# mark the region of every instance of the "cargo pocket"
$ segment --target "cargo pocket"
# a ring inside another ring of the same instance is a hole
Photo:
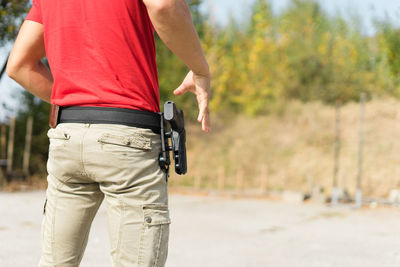
[[[168,206],[166,205],[150,204],[143,206],[143,228],[140,243],[139,258],[138,260],[139,266],[145,266],[160,267],[164,266],[167,258],[168,250],[169,228],[170,220]]]
[[[123,135],[119,135],[104,133],[106,134],[101,135],[98,141],[102,146],[103,151],[119,153],[124,153],[122,154],[129,152],[137,152],[150,151],[152,148],[152,144],[151,139],[144,136],[138,133],[136,134]]]

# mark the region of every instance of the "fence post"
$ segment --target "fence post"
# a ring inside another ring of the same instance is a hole
[[[201,186],[201,175],[198,173],[196,173],[194,177],[194,186],[196,190],[200,190]]]
[[[1,125],[0,134],[0,145],[1,149],[0,154],[0,160],[6,160],[6,125],[4,124]],[[5,178],[2,165],[0,165],[0,187],[2,187],[5,183]]]
[[[0,144],[1,148],[0,159],[6,159],[7,154],[6,156],[7,151],[6,146],[6,126],[7,125],[3,124],[1,126],[1,131]]]
[[[12,174],[13,162],[14,147],[15,129],[15,125],[16,121],[15,117],[12,117],[10,121],[9,136],[8,144],[7,167],[7,175],[11,175]]]
[[[261,168],[261,175],[260,180],[261,178],[260,184],[261,182],[261,193],[264,194],[268,192],[268,166],[266,165],[262,165]]]
[[[225,168],[222,166],[221,165],[218,171],[218,190],[219,192],[223,192],[224,191],[225,183]]]
[[[362,206],[362,174],[363,156],[364,134],[365,109],[366,96],[365,93],[361,93],[360,106],[360,118],[359,139],[358,160],[358,165],[357,184],[356,199],[355,204],[358,208]]]
[[[32,133],[33,127],[33,117],[31,116],[29,116],[27,122],[26,132],[25,145],[23,161],[23,172],[26,177],[29,176],[29,164],[31,148]]]
[[[0,187],[1,189],[6,182],[6,179],[5,179],[3,171],[1,167],[0,168]]]
[[[238,193],[242,193],[244,188],[243,189],[244,185],[244,175],[243,170],[241,167],[237,170],[236,181],[236,192]]]
[[[340,159],[341,137],[341,115],[340,117],[341,105],[339,99],[336,103],[335,113],[336,113],[335,134],[335,145],[334,160],[333,181],[332,200],[331,204],[333,205],[337,205],[339,201],[338,175],[340,166]]]

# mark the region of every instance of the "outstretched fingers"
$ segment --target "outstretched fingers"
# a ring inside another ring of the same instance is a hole
[[[210,119],[209,109],[208,104],[209,100],[208,99],[208,95],[206,94],[197,97],[198,101],[199,111],[198,119],[197,117],[198,122],[202,123],[202,130],[206,132],[211,132]]]
[[[181,95],[189,91],[196,95],[197,100],[198,104],[199,112],[198,119],[197,117],[198,122],[202,124],[202,130],[206,132],[211,132],[209,109],[210,85],[210,77],[206,76],[197,75],[190,71],[187,75],[182,83],[174,92],[175,95]]]
[[[210,117],[208,109],[203,113],[202,122],[201,120],[202,124],[202,130],[206,132],[211,132],[210,119]]]

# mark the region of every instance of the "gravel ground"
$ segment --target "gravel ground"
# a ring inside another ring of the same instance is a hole
[[[263,200],[225,199],[227,198],[171,195],[170,199],[171,219],[172,217],[169,257],[166,267],[250,267],[254,266],[293,267],[383,267],[400,266],[400,232],[399,221],[400,213],[398,209],[372,209],[354,210],[350,207],[337,207],[333,208],[321,205],[274,202]],[[36,266],[38,261],[41,215],[44,197],[44,191],[22,193],[0,193],[0,267],[23,267]],[[105,208],[101,207],[93,225],[88,246],[81,267],[110,267],[109,251]]]

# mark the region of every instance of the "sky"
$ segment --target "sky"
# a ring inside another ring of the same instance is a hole
[[[6,99],[8,105],[12,107],[16,107],[18,102],[15,98],[11,97],[13,94],[17,96],[22,89],[12,80],[5,74],[4,74],[0,81],[0,123],[8,116],[10,116],[1,106],[3,99]],[[5,62],[10,49],[11,49],[11,45],[10,44],[3,47],[0,47],[0,68],[2,68]]]
[[[374,33],[373,20],[388,17],[396,24],[400,26],[400,0],[317,0],[328,13],[333,15],[339,13],[348,18],[357,14],[362,19],[364,28],[364,33],[370,35]],[[236,19],[243,20],[249,17],[251,6],[256,0],[203,0],[202,11],[211,12],[213,18],[219,23],[223,24],[227,22],[231,13]],[[275,13],[282,12],[291,0],[269,0]]]
[[[335,14],[339,13],[348,18],[357,14],[363,20],[363,30],[365,34],[370,35],[374,33],[373,20],[376,19],[390,18],[392,22],[400,26],[400,0],[318,0],[323,8],[330,14]],[[231,13],[238,21],[245,21],[250,15],[251,6],[254,0],[204,0],[201,7],[202,11],[210,13],[212,18],[218,23],[222,24],[226,24]],[[11,97],[13,95],[18,95],[21,90],[16,83],[7,77],[3,77],[0,81],[0,100],[6,99],[11,106],[16,106],[18,102]],[[270,0],[274,12],[278,13],[283,11],[290,0]],[[6,47],[0,47],[0,67],[4,62],[10,48],[10,44]],[[5,111],[0,106],[0,121],[2,121],[6,115]]]

